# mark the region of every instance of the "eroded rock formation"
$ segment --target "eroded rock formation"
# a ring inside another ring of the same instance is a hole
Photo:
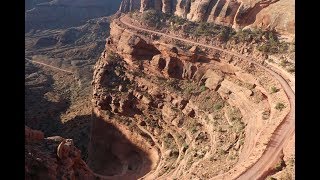
[[[136,10],[145,11],[149,9],[153,9],[183,17],[193,21],[199,21],[214,22],[220,24],[229,25],[235,28],[253,28],[274,29],[281,33],[294,35],[295,29],[295,10],[295,0],[256,0],[252,1],[246,0],[241,1],[239,0],[123,0],[119,10],[121,12],[126,12]]]
[[[88,168],[86,164],[81,158],[81,152],[74,145],[72,139],[65,139],[59,136],[50,137],[44,138],[44,134],[40,131],[31,129],[25,125],[25,179],[29,180],[34,179],[80,179],[84,180],[95,179],[93,172]]]
[[[194,46],[187,50],[182,49],[169,43],[169,39],[160,36],[157,41],[151,41],[155,34],[139,32],[124,25],[116,18],[111,24],[111,36],[107,39],[106,48],[95,66],[93,82],[93,120],[88,163],[92,170],[101,175],[107,176],[111,179],[135,179],[139,178],[150,179],[190,179],[199,178],[234,179],[243,172],[261,156],[274,131],[290,110],[289,105],[280,111],[273,107],[279,102],[289,104],[288,99],[284,91],[280,91],[275,94],[268,92],[271,86],[281,87],[278,81],[262,68],[241,58],[222,51],[204,49]]]

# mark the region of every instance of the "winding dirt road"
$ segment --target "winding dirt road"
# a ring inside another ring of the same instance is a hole
[[[263,154],[258,161],[239,175],[236,179],[243,180],[254,180],[263,178],[266,174],[274,165],[278,159],[281,151],[288,141],[295,133],[295,94],[286,80],[280,75],[250,58],[234,52],[223,49],[219,47],[214,46],[200,43],[185,39],[175,36],[147,29],[141,27],[137,27],[128,21],[128,17],[125,16],[120,18],[120,22],[125,25],[131,28],[142,31],[151,33],[178,40],[192,44],[224,52],[240,58],[247,61],[252,63],[262,68],[268,72],[276,78],[279,82],[286,93],[290,103],[290,111],[283,121],[277,128],[273,134],[271,139],[266,148]],[[217,176],[212,179],[219,179]],[[217,175],[220,177],[222,175]],[[227,172],[226,174],[231,172]]]
[[[67,70],[63,69],[50,65],[40,62],[36,61],[26,58],[25,58],[27,61],[38,64],[48,67],[61,71],[72,74],[74,74],[74,72]]]

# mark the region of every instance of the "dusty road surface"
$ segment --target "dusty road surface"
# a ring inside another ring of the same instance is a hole
[[[286,80],[282,76],[268,68],[258,63],[252,59],[243,55],[214,46],[200,43],[185,39],[175,36],[147,29],[133,25],[128,17],[125,16],[120,18],[120,22],[129,27],[134,29],[151,33],[167,37],[185,42],[192,44],[217,50],[236,56],[254,64],[262,68],[276,78],[279,82],[286,93],[290,103],[290,111],[288,114],[273,134],[271,140],[268,144],[262,156],[259,160],[250,167],[240,174],[236,179],[247,180],[255,180],[263,177],[274,165],[279,157],[280,153],[284,146],[290,138],[294,135],[295,129],[295,94]],[[219,176],[212,178],[215,179],[221,179],[221,175],[217,175]]]
[[[51,68],[61,71],[71,74],[74,74],[74,72],[67,70],[56,67],[51,65],[36,61],[26,58],[25,57],[26,60],[31,62],[34,63],[38,64]]]

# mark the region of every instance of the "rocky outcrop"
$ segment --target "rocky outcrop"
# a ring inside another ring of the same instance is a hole
[[[40,131],[31,129],[25,125],[25,179],[29,180],[34,179],[80,179],[85,180],[96,179],[92,172],[87,166],[85,162],[81,158],[81,152],[74,145],[72,139],[65,139],[59,136],[50,137],[44,138],[44,134]]]
[[[256,0],[252,1],[246,0],[242,1],[238,0],[129,0],[123,0],[119,12],[126,12],[136,10],[145,11],[149,9],[154,9],[186,18],[192,21],[203,21],[232,26],[237,29],[244,28],[253,28],[274,29],[283,34],[294,34],[295,20],[295,2],[292,0]]]

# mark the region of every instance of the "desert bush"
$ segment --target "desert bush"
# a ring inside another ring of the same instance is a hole
[[[223,106],[224,106],[222,102],[219,102],[215,104],[214,107],[215,110],[219,110],[223,108]]]
[[[274,86],[273,85],[270,89],[271,93],[275,93],[279,91],[279,89]]]
[[[290,67],[286,70],[290,73],[294,73],[295,71],[295,67],[293,65],[292,67]]]
[[[149,11],[145,11],[142,15],[142,20],[149,26],[159,28],[161,27],[161,23],[165,21],[166,17],[165,19],[165,14],[162,13],[158,11],[154,10],[147,10]]]
[[[279,43],[279,44],[267,42],[267,43],[264,44],[258,47],[257,49],[262,52],[269,54],[283,53],[284,52],[288,49],[288,46],[284,43]]]
[[[257,48],[260,51],[269,54],[282,53],[286,52],[289,48],[289,47],[288,43],[284,42],[280,42],[277,36],[276,32],[272,31],[265,31],[264,34],[264,38],[265,36],[267,40],[262,45]]]
[[[282,66],[283,68],[287,66],[288,62],[287,60],[281,60],[280,64],[281,68]]]
[[[275,109],[282,111],[285,107],[286,106],[282,103],[277,103],[275,107]]]
[[[240,30],[235,33],[232,38],[233,39],[237,40],[241,42],[249,42],[253,39],[253,35],[251,30],[249,29],[247,30]]]
[[[283,169],[284,161],[282,160],[279,162],[278,162],[274,168],[276,171],[281,171]]]
[[[223,42],[227,42],[230,38],[232,34],[232,29],[229,27],[223,26],[221,29],[221,30],[218,35],[219,40]]]
[[[266,61],[273,63],[275,61],[273,59],[269,59]]]
[[[200,88],[200,92],[202,92],[206,90],[208,88],[204,85],[203,84]]]
[[[241,120],[236,120],[238,121],[235,121],[233,126],[232,129],[233,127],[233,132],[239,133],[244,130],[246,126]]]
[[[219,149],[218,152],[219,155],[224,155],[228,153],[224,150],[222,149]]]
[[[170,16],[169,17],[169,22],[173,22],[175,24],[182,25],[186,23],[187,21],[187,20],[178,16],[174,15]]]

